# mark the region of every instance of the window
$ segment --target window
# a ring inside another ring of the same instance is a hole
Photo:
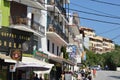
[[[52,53],[54,53],[54,43],[52,43]]]
[[[38,50],[38,36],[35,36],[34,34],[34,39],[33,44],[35,49]],[[40,45],[40,44],[39,43],[39,45]]]
[[[59,47],[57,45],[57,54],[59,57]]]
[[[50,51],[50,42],[51,41],[47,40],[47,50]]]

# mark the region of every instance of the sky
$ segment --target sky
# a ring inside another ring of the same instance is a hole
[[[120,0],[70,0],[70,3],[69,8],[71,13],[74,12],[78,12],[80,19],[80,26],[84,26],[89,28],[93,28],[91,29],[95,30],[96,35],[111,39],[114,43],[120,45]]]

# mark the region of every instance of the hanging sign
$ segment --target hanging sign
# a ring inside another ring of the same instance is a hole
[[[10,54],[10,56],[13,60],[20,61],[22,60],[22,50],[20,49],[11,49]]]

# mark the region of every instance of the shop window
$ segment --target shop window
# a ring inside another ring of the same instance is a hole
[[[50,42],[51,41],[47,40],[47,50],[50,51]]]
[[[54,53],[54,43],[52,43],[52,53]]]
[[[57,56],[59,56],[59,47],[57,45]]]
[[[33,44],[35,49],[38,50],[38,37],[34,35],[34,40]],[[40,42],[39,45],[41,45]]]

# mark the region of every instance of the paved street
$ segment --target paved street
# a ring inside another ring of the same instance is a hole
[[[92,79],[95,80],[120,80],[120,72],[116,71],[97,71],[97,75],[96,78]]]

